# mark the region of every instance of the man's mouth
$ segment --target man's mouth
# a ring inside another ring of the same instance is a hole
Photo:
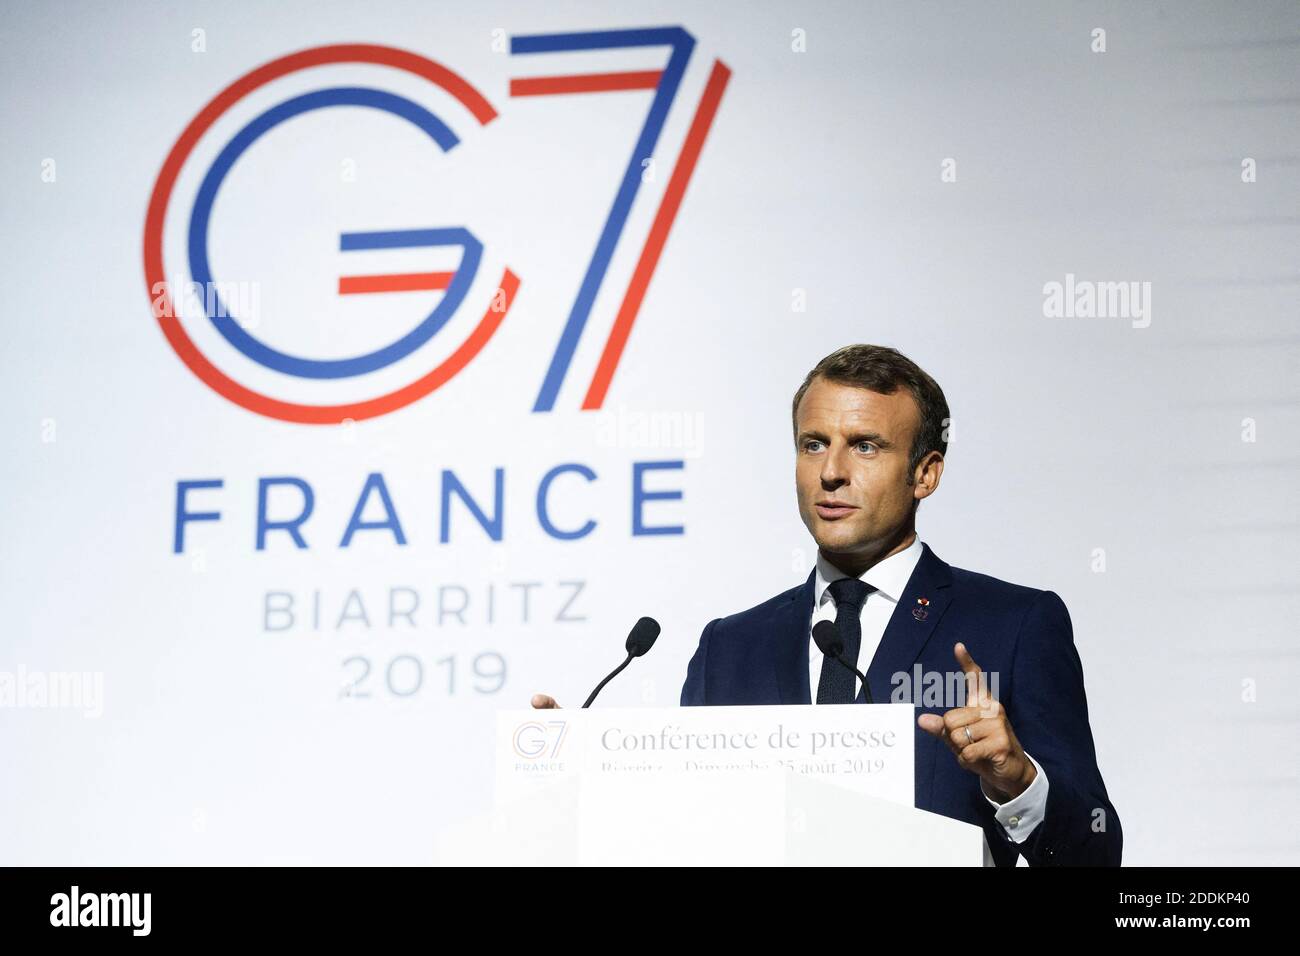
[[[827,520],[836,520],[850,514],[858,509],[854,506],[838,501],[824,501],[815,503],[815,509],[820,518]]]

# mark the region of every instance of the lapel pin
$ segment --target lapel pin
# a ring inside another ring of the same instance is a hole
[[[919,621],[925,621],[928,616],[928,612],[925,608],[929,605],[929,599],[925,597],[917,597],[917,604],[920,605],[912,610],[913,617]]]

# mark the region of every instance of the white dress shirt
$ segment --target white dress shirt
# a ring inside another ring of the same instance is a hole
[[[922,554],[922,544],[918,535],[908,547],[886,558],[864,572],[859,579],[876,589],[868,594],[860,613],[861,638],[856,667],[865,673],[873,660],[890,619]],[[1035,778],[1024,792],[1002,805],[983,794],[995,811],[995,816],[1010,839],[1019,843],[1027,839],[1044,817],[1048,791],[1048,781],[1043,768],[1027,753],[1037,772]],[[835,621],[836,611],[829,585],[834,581],[848,576],[823,557],[818,551],[814,587],[814,606],[809,625],[809,666],[810,700],[815,703],[824,658],[811,635],[812,628],[822,620]],[[855,696],[861,689],[861,681],[854,677]]]

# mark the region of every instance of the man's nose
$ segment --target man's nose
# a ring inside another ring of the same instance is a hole
[[[833,490],[848,482],[848,472],[840,452],[829,451],[824,459],[820,479],[825,490]]]

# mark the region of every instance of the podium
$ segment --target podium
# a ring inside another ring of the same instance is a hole
[[[435,864],[571,866],[746,865],[980,866],[990,864],[982,828],[913,807],[913,708],[909,705],[817,705],[565,711],[505,711],[498,713],[496,807],[440,834],[435,847]]]

